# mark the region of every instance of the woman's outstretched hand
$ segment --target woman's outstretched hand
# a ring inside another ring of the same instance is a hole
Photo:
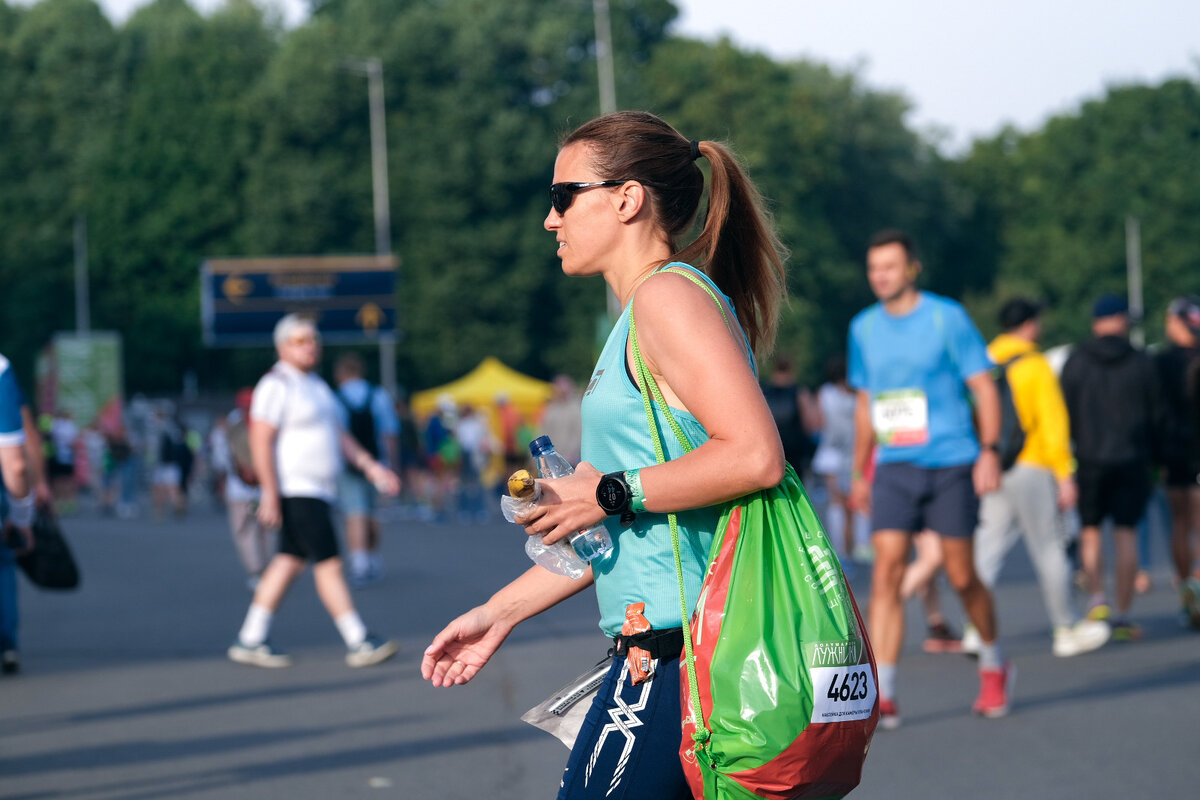
[[[424,653],[421,666],[422,677],[438,687],[467,684],[489,660],[511,631],[512,626],[494,615],[486,606],[479,606],[455,619],[438,634]]]

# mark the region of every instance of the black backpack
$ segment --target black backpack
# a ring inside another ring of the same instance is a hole
[[[372,386],[369,391],[365,400],[361,407],[355,408],[350,405],[342,394],[338,391],[337,396],[347,410],[349,418],[347,429],[353,438],[370,454],[372,458],[377,459],[379,454],[378,441],[375,422],[372,409],[372,402],[375,395],[376,387]],[[360,470],[352,465],[346,465],[348,469],[358,474],[362,474]]]
[[[762,387],[763,393],[776,424],[784,449],[785,459],[791,464],[798,474],[802,474],[809,466],[816,450],[816,443],[804,428],[797,402],[797,398],[800,388],[798,384],[789,384],[781,387],[766,382]]]
[[[992,371],[999,398],[1001,416],[999,438],[997,445],[1002,471],[1007,471],[1014,465],[1026,442],[1026,435],[1019,418],[1015,404],[1012,388],[1007,377],[1008,368],[1026,354],[1020,354],[994,367]]]

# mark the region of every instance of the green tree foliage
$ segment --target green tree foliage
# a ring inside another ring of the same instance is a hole
[[[55,331],[74,327],[72,232],[75,214],[83,213],[93,194],[90,184],[112,119],[111,109],[116,90],[112,70],[117,34],[92,0],[47,0],[31,8],[0,6],[0,226],[0,283],[4,288],[4,307],[0,319],[0,346],[27,376],[35,353]]]
[[[1194,212],[1200,203],[1200,84],[1180,77],[1155,87],[1135,86],[1111,88],[1103,98],[1085,103],[1078,113],[1056,117],[1040,130],[1023,136],[1011,130],[976,145],[957,170],[975,205],[969,228],[979,259],[992,263],[997,283],[972,297],[984,325],[994,330],[994,310],[1005,297],[1019,291],[1046,299],[1053,309],[1047,320],[1047,342],[1072,342],[1086,336],[1091,303],[1101,291],[1126,292],[1125,219],[1140,219],[1146,305],[1152,342],[1160,330],[1165,306],[1174,295],[1200,291],[1200,217]]]
[[[0,272],[6,305],[0,319],[0,350],[15,359],[27,383],[33,356],[55,331],[74,327],[71,226],[80,213],[88,220],[93,326],[124,334],[128,391],[178,392],[185,372],[196,372],[203,387],[227,389],[253,380],[272,357],[269,350],[206,350],[200,342],[198,266],[205,257],[365,253],[375,250],[367,81],[347,64],[378,57],[384,76],[393,250],[401,262],[399,375],[409,389],[423,388],[457,376],[489,354],[543,378],[562,370],[583,379],[593,360],[606,293],[601,281],[565,279],[544,224],[547,189],[560,136],[598,112],[595,36],[591,0],[314,0],[311,19],[290,31],[249,0],[233,0],[204,17],[183,0],[156,0],[115,29],[92,0],[49,0],[19,6],[0,1]],[[863,275],[864,241],[880,227],[907,227],[921,243],[929,288],[969,300],[986,329],[1000,297],[1020,288],[1059,303],[1058,334],[1078,333],[1093,293],[1122,287],[1124,216],[1142,219],[1149,307],[1184,289],[1197,261],[1195,200],[1200,103],[1194,81],[1119,89],[1030,135],[1007,131],[951,162],[905,124],[905,98],[867,87],[857,74],[805,61],[784,64],[726,42],[702,43],[670,35],[677,8],[667,0],[610,0],[619,105],[655,110],[691,138],[728,140],[764,193],[792,255],[780,345],[814,381],[826,356],[842,351],[848,319],[872,300]]]

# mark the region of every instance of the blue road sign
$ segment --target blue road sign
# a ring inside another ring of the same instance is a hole
[[[201,265],[202,293],[202,324],[205,343],[210,346],[270,346],[273,327],[283,315],[294,312],[311,313],[326,341],[342,344],[376,343],[385,338],[395,338],[397,328],[395,296],[396,259],[392,256],[325,256],[317,257],[225,258],[206,259]]]

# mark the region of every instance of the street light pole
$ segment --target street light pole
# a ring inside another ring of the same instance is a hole
[[[608,0],[593,0],[593,5],[600,111],[602,115],[611,113],[617,110],[611,28],[611,20]],[[620,315],[622,309],[619,300],[610,287],[606,292],[606,300],[607,312],[611,321],[615,321]]]
[[[390,209],[387,161],[386,128],[381,60],[377,58],[362,59],[345,59],[342,64],[347,70],[366,75],[368,83],[373,196],[376,246],[377,255],[390,257],[392,249],[390,223]],[[388,392],[395,396],[397,389],[395,366],[395,334],[379,334],[379,342],[381,383]]]
[[[1136,217],[1128,216],[1125,221],[1128,301],[1130,316],[1132,323],[1130,337],[1133,344],[1139,348],[1145,345],[1144,311],[1140,231],[1140,222]]]
[[[593,0],[594,21],[596,40],[596,49],[601,115],[617,111],[611,29],[611,20],[608,0]]]

